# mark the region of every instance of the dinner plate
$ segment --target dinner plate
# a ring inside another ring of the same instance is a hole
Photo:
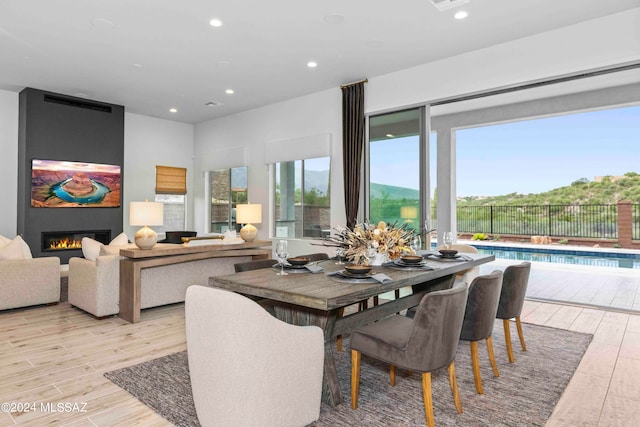
[[[377,273],[373,271],[363,274],[357,274],[351,273],[345,270],[342,270],[339,274],[344,277],[358,279],[366,279],[370,278],[374,275]]]
[[[400,259],[396,260],[394,260],[394,264],[398,266],[405,267],[420,267],[425,265],[426,263],[424,260],[419,262],[415,262],[407,263]]]
[[[431,254],[430,257],[433,257],[438,258],[444,260],[455,260],[461,258],[463,257],[459,254],[454,255],[456,256],[444,256],[440,254]]]

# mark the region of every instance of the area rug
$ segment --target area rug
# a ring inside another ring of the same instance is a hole
[[[467,342],[460,342],[455,363],[464,414],[457,414],[449,386],[447,369],[432,373],[433,400],[436,424],[442,426],[543,426],[550,415],[577,367],[592,338],[592,335],[527,324],[523,325],[528,352],[520,351],[518,337],[514,336],[515,364],[508,363],[501,321],[496,323],[493,340],[500,376],[494,378],[484,345],[479,346],[484,395],[478,395],[475,390],[470,361],[470,350]],[[388,380],[388,366],[363,356],[362,360],[359,405],[357,411],[350,408],[350,362],[349,340],[345,338],[345,349],[341,352],[334,351],[344,403],[334,408],[322,403],[320,419],[311,425],[315,427],[336,426],[425,426],[420,374],[409,375],[399,369],[396,387],[390,387]],[[180,352],[129,367],[106,373],[105,376],[177,426],[199,426],[192,398],[186,352]]]

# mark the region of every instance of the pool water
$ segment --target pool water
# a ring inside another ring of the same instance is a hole
[[[480,253],[487,254],[493,254],[498,259],[503,259],[523,261],[531,261],[557,263],[591,266],[619,268],[634,269],[640,269],[640,255],[634,254],[598,252],[592,251],[578,251],[549,249],[545,248],[541,249],[529,248],[503,247],[474,245]]]

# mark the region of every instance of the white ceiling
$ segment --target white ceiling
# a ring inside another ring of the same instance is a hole
[[[638,7],[640,0],[472,0],[464,6],[441,12],[428,0],[327,0],[316,2],[301,0],[231,0],[0,0],[0,89],[16,91],[29,87],[123,105],[130,112],[185,122],[196,123],[353,82],[519,38]],[[453,20],[453,14],[459,9],[466,9],[470,16],[463,21]],[[224,23],[218,29],[208,25],[211,18],[219,18]],[[342,23],[327,23],[325,17],[335,15],[343,18]],[[312,60],[318,63],[318,68],[310,69],[305,65]],[[223,104],[215,107],[205,107],[208,100]],[[235,89],[233,96],[225,93],[227,88]],[[174,114],[168,112],[173,106],[179,111]]]

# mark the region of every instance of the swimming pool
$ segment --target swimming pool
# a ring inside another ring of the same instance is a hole
[[[578,250],[562,249],[554,249],[544,248],[487,246],[472,244],[478,249],[480,253],[495,255],[497,259],[503,259],[525,261],[532,261],[556,263],[604,267],[634,269],[640,269],[640,255],[631,253],[607,252]]]

